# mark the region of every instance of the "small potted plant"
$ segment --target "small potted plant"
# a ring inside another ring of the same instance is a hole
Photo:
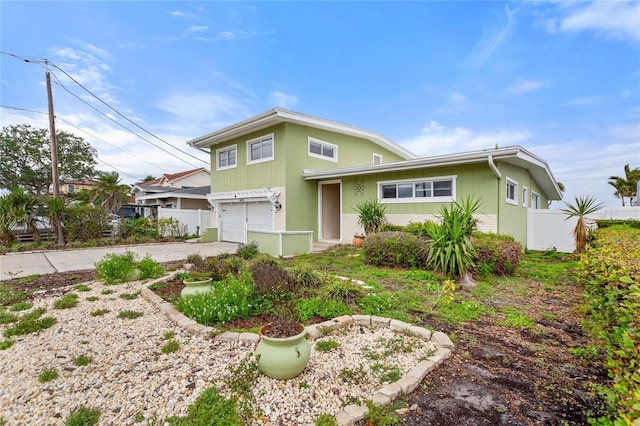
[[[385,213],[386,211],[386,205],[382,204],[377,199],[373,199],[356,204],[355,209],[358,214],[358,224],[364,228],[364,232],[366,236],[379,231],[382,226],[387,222]]]
[[[284,380],[298,376],[305,369],[310,357],[310,345],[306,338],[306,330],[303,324],[295,320],[291,315],[289,319],[280,318],[275,321],[261,327],[259,334],[261,339],[255,350],[255,354],[258,360],[258,368],[269,377]]]
[[[353,246],[359,248],[363,246],[364,240],[364,234],[361,234],[355,233],[352,242]]]
[[[183,279],[183,283],[185,286],[181,291],[181,296],[183,297],[188,295],[192,295],[209,291],[211,290],[212,279],[210,274],[206,272],[191,271],[184,274]]]

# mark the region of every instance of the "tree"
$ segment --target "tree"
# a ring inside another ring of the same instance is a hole
[[[101,172],[94,181],[94,185],[90,192],[92,197],[92,201],[94,205],[102,207],[108,213],[117,211],[127,200],[130,187],[127,185],[120,183],[120,178],[118,172],[112,171],[114,172]]]
[[[151,175],[147,175],[143,180],[142,182],[144,183],[157,179]]]
[[[578,219],[573,231],[576,246],[575,253],[582,253],[585,251],[588,234],[588,223],[585,216],[589,215],[602,208],[603,203],[596,204],[596,199],[592,196],[582,197],[584,196],[575,197],[575,205],[565,202],[566,208],[560,210],[568,215],[564,220],[567,220],[572,217],[577,217]]]
[[[614,196],[621,199],[622,206],[625,206],[625,197],[632,198],[636,192],[638,182],[640,179],[640,168],[630,169],[630,165],[626,164],[624,167],[625,177],[613,176],[609,177],[610,181],[607,183],[615,188]]]
[[[1,201],[2,205],[0,209],[2,216],[1,221],[3,229],[3,235],[7,231],[12,231],[14,228],[23,229],[31,233],[35,242],[40,241],[40,235],[38,227],[39,221],[34,211],[38,205],[38,201],[36,197],[20,188],[14,188],[10,193],[3,197]],[[9,237],[7,241],[13,240]]]
[[[0,186],[9,189],[20,187],[33,194],[47,193],[52,182],[50,141],[48,130],[34,128],[27,124],[4,126],[0,135]],[[57,131],[58,163],[59,178],[80,180],[93,177],[96,173],[95,169],[97,153],[95,149],[81,138],[64,131]]]

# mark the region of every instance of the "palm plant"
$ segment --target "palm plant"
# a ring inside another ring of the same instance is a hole
[[[37,199],[32,195],[26,192],[21,188],[15,188],[8,195],[6,212],[8,215],[7,222],[16,227],[23,227],[26,231],[31,233],[35,242],[41,241],[38,226],[39,221],[34,211],[38,205]]]
[[[474,259],[476,255],[471,238],[471,233],[476,229],[477,221],[473,216],[480,206],[480,201],[469,196],[460,203],[455,202],[452,206],[442,205],[439,216],[440,223],[438,224],[432,222],[427,225],[427,234],[430,239],[428,246],[428,263],[434,270],[457,277],[465,284],[473,286],[474,282],[468,271],[474,266]]]
[[[46,203],[47,211],[46,215],[49,220],[49,223],[52,228],[53,229],[57,239],[57,245],[62,246],[65,244],[63,231],[62,230],[62,217],[66,209],[66,205],[63,199],[58,197],[50,197],[52,198],[47,198]]]
[[[358,212],[358,224],[364,227],[365,235],[369,235],[373,233],[379,232],[382,226],[387,223],[385,212],[386,212],[386,205],[382,204],[377,199],[373,199],[357,204],[354,209]]]
[[[127,201],[129,188],[128,186],[120,183],[121,180],[118,173],[114,171],[112,172],[104,172],[100,174],[94,182],[94,185],[91,191],[92,200],[95,205],[101,207],[107,212],[117,212],[123,204]]]
[[[15,221],[14,221],[10,211],[10,204],[9,193],[4,195],[0,196],[0,245],[7,246],[15,240],[15,236],[12,231],[15,224]]]
[[[560,210],[566,214],[567,214],[566,220],[573,217],[577,217],[577,223],[573,230],[576,246],[575,253],[583,253],[585,250],[587,242],[589,229],[589,222],[586,216],[593,213],[602,208],[603,203],[596,204],[596,199],[592,196],[582,197],[584,196],[575,196],[575,205],[568,203],[563,203],[568,207]]]
[[[608,184],[615,188],[614,196],[621,199],[622,203],[622,206],[625,206],[625,197],[633,197],[637,188],[637,184],[640,179],[640,168],[630,169],[629,163],[624,166],[625,177],[613,176],[609,177],[610,180]]]

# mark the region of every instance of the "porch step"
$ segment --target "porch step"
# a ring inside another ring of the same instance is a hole
[[[329,248],[337,244],[340,244],[339,241],[315,241],[313,244],[313,252],[315,253],[324,251]]]

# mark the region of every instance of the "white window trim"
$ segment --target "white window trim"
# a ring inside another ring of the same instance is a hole
[[[275,141],[274,135],[273,133],[265,135],[246,141],[247,159],[247,163],[248,165],[260,163],[274,160],[275,152]],[[264,157],[257,160],[251,160],[251,145],[256,142],[263,141],[270,138],[272,142],[272,155],[269,157]]]
[[[218,171],[230,169],[235,168],[237,167],[238,159],[238,155],[237,144],[236,144],[225,147],[216,150],[215,160],[216,164],[216,170]],[[226,151],[232,151],[230,150],[235,150],[236,154],[236,161],[234,165],[230,165],[222,167],[219,166],[219,153]]]
[[[529,201],[529,190],[527,186],[523,186],[522,195],[523,200],[522,201],[522,206],[524,207],[528,207]]]
[[[373,160],[372,164],[381,164],[383,163],[383,156],[379,154],[373,153]],[[379,162],[377,163],[376,162],[376,158],[379,158]]]
[[[532,203],[531,207],[536,209],[540,209],[540,194],[533,191],[532,191],[531,195],[532,199]],[[537,204],[534,208],[533,201],[534,197],[537,198]]]
[[[337,162],[338,160],[338,146],[334,144],[318,139],[312,137],[308,137],[308,156],[328,161]],[[332,148],[334,153],[334,157],[328,157],[320,154],[316,154],[311,152],[311,143],[313,142],[319,144],[323,146],[328,146]]]
[[[442,176],[422,178],[407,179],[384,181],[377,181],[377,187],[378,199],[380,203],[391,204],[418,203],[456,202],[457,175],[452,175],[450,176]],[[445,180],[452,180],[452,196],[441,196],[404,198],[386,199],[382,197],[382,186],[388,184],[414,183],[425,182],[442,181]]]
[[[505,199],[506,203],[514,205],[518,205],[519,191],[519,187],[518,182],[515,181],[507,177],[506,179],[507,185],[507,186],[505,186],[506,194]],[[510,184],[515,186],[514,194],[516,198],[514,199],[510,199],[509,196],[509,192],[507,189],[507,187]]]

